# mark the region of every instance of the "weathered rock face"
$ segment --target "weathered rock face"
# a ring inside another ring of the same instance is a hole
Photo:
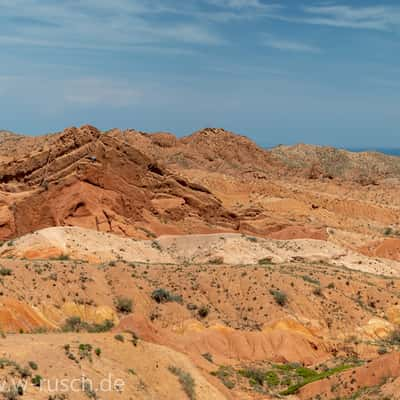
[[[160,133],[148,134],[132,130],[128,130],[124,132],[117,130],[111,131],[110,135],[119,137],[123,136],[128,142],[133,143],[145,154],[157,158],[170,167],[177,170],[191,168],[205,169],[211,171],[220,171],[224,173],[234,175],[246,173],[260,173],[267,176],[269,172],[277,173],[277,168],[282,168],[284,165],[271,156],[270,152],[260,147],[248,138],[222,129],[212,128],[207,128],[180,139],[169,133]]]
[[[116,129],[103,133],[90,125],[79,128],[69,128],[60,133],[36,137],[28,137],[7,133],[0,134],[0,239],[13,238],[44,227],[71,225],[143,239],[165,234],[186,234],[236,232],[279,239],[308,238],[336,241],[366,254],[398,259],[398,243],[391,239],[381,243],[376,232],[384,232],[390,226],[395,234],[400,221],[397,210],[400,206],[397,181],[400,175],[400,159],[371,153],[360,154],[306,146],[282,147],[272,150],[263,149],[247,138],[221,129],[205,129],[181,139],[165,132],[149,134],[132,130],[122,131]],[[380,184],[366,186],[360,181],[367,176]],[[326,227],[336,228],[336,235],[329,235]]]
[[[234,217],[224,210],[219,201],[205,189],[173,175],[155,161],[138,150],[121,137],[104,134],[92,127],[86,126],[79,129],[71,127],[60,134],[49,136],[40,149],[32,153],[26,147],[26,154],[0,164],[0,238],[4,239],[16,236],[45,227],[63,225],[72,225],[135,236],[137,224],[145,228],[151,225],[153,221],[162,219],[165,225],[190,217],[194,225],[221,224],[232,230],[236,227]]]

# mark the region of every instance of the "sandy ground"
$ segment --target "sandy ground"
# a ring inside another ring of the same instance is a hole
[[[14,241],[4,243],[0,250],[2,257],[13,256],[32,259],[42,259],[61,256],[68,256],[74,259],[80,259],[95,262],[106,262],[114,260],[123,260],[132,262],[177,264],[186,263],[224,263],[232,265],[251,264],[257,264],[264,259],[268,259],[273,263],[283,263],[293,261],[318,262],[327,262],[337,266],[344,266],[348,268],[365,272],[393,276],[400,276],[400,263],[384,259],[367,257],[330,242],[310,239],[277,240],[260,238],[238,234],[224,234],[169,236],[162,236],[155,240],[140,241],[86,229],[74,227],[56,227],[45,229],[22,237]]]
[[[85,399],[90,398],[85,390],[79,387],[80,385],[73,381],[83,376],[93,383],[93,390],[99,390],[96,398],[103,399],[179,399],[183,400],[187,398],[176,376],[169,371],[169,367],[176,367],[191,375],[194,381],[194,387],[196,398],[202,400],[223,400],[227,398],[209,383],[204,378],[193,365],[188,358],[166,347],[139,341],[135,347],[132,343],[130,334],[124,333],[125,341],[122,343],[109,334],[71,334],[9,335],[0,341],[0,350],[2,358],[15,362],[22,367],[27,367],[30,361],[37,364],[37,370],[29,369],[32,376],[39,375],[44,379],[40,388],[34,386],[28,381],[27,389],[23,398],[47,400],[52,395],[66,393],[69,399]],[[82,345],[90,345],[93,349],[83,355],[78,348]],[[1,380],[10,373],[13,368],[7,367],[0,372]],[[68,384],[68,389],[65,393],[62,385],[63,378]],[[95,352],[99,348],[102,353],[98,356]],[[21,379],[16,372],[15,380]],[[100,384],[104,388],[104,392],[100,391]],[[10,386],[13,383],[8,376]],[[65,346],[69,346],[69,350],[65,350]],[[111,382],[111,388],[107,385]],[[54,392],[58,386],[59,390]]]
[[[105,399],[220,399],[259,400],[279,397],[279,389],[271,383],[260,388],[236,373],[233,386],[216,373],[222,368],[275,368],[277,364],[326,370],[327,366],[357,360],[361,365],[302,387],[293,398],[305,400],[320,398],[398,399],[399,389],[399,340],[395,338],[400,325],[400,218],[399,159],[373,154],[356,154],[304,145],[264,151],[248,139],[220,129],[205,129],[181,140],[166,132],[149,135],[135,131],[102,133],[89,125],[35,138],[0,133],[0,237],[5,240],[0,247],[0,330],[7,335],[0,339],[1,356],[8,360],[0,370],[0,377],[19,376],[29,361],[37,363],[39,369],[30,371],[47,379],[79,377],[82,373],[97,381],[110,370],[127,382],[124,392],[97,396],[91,393],[70,393],[68,399],[94,398]],[[113,329],[106,333],[63,333],[67,319],[78,318],[93,328],[112,320]],[[194,379],[194,393],[183,390],[182,381],[168,369],[173,365]],[[24,396],[29,399],[66,400],[60,396],[52,398],[32,385]],[[169,295],[167,302],[157,302],[153,295],[160,288]],[[118,306],[121,300],[132,304],[125,312]],[[141,339],[134,347],[131,331]],[[116,334],[124,334],[124,343],[115,339]]]

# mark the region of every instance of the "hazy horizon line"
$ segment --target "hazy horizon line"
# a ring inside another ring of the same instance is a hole
[[[289,146],[306,145],[324,147],[332,147],[341,150],[345,150],[353,152],[377,152],[390,155],[400,155],[400,146],[390,146],[368,145],[364,146],[346,145],[341,145],[326,143],[321,143],[301,141],[278,143],[268,143],[243,133],[239,133],[235,131],[221,127],[212,126],[208,126],[196,129],[189,133],[180,134],[172,132],[168,130],[158,130],[154,131],[150,130],[144,130],[130,127],[126,128],[121,128],[115,127],[107,129],[102,129],[93,124],[88,123],[81,125],[71,125],[59,130],[50,131],[43,133],[26,133],[18,132],[8,129],[0,129],[0,133],[5,132],[16,135],[33,137],[37,137],[60,133],[66,129],[74,127],[78,128],[84,126],[90,125],[102,132],[107,132],[114,129],[118,129],[122,131],[133,130],[147,134],[168,133],[180,138],[186,137],[203,130],[210,129],[221,129],[239,136],[244,136],[251,140],[259,146],[267,150],[282,146]]]

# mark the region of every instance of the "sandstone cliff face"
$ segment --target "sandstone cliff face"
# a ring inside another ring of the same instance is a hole
[[[179,139],[170,133],[158,133],[148,134],[132,130],[123,131],[113,130],[110,134],[117,137],[123,136],[125,140],[135,144],[143,153],[161,160],[166,165],[175,170],[198,169],[223,172],[224,174],[235,175],[253,172],[268,174],[278,172],[278,168],[283,168],[283,164],[275,160],[268,151],[260,147],[248,138],[219,128],[207,128]]]
[[[181,139],[164,132],[149,134],[133,130],[101,132],[90,125],[79,128],[69,128],[59,133],[33,137],[4,133],[0,134],[0,239],[13,238],[44,227],[72,225],[143,239],[166,234],[186,234],[234,232],[284,239],[316,238],[335,241],[357,250],[369,243],[378,243],[388,226],[396,233],[399,219],[397,210],[400,206],[397,183],[400,176],[400,158],[370,153],[357,154],[335,149],[301,145],[290,147],[281,146],[271,150],[263,149],[247,138],[221,129],[207,128]],[[384,252],[384,257],[397,258],[390,252]],[[335,234],[328,234],[327,227],[335,229]]]
[[[40,137],[28,137],[0,131],[0,239],[17,238],[0,244],[0,332],[15,334],[2,338],[3,354],[24,366],[31,360],[38,362],[42,377],[53,378],[58,370],[71,377],[85,369],[90,377],[112,368],[128,380],[126,396],[137,398],[188,398],[170,366],[181,368],[194,378],[197,399],[263,399],[281,397],[284,392],[296,393],[293,398],[352,398],[367,399],[398,398],[400,383],[399,333],[400,253],[400,188],[396,184],[400,176],[400,159],[374,154],[358,154],[312,146],[295,146],[264,150],[248,139],[220,129],[205,129],[182,139],[165,132],[151,134],[130,130],[101,132],[90,125]],[[78,356],[79,343],[102,348],[91,360],[69,358],[64,346]],[[47,395],[30,386],[26,398],[48,399]],[[0,368],[0,379],[16,376],[12,368]],[[162,292],[166,301],[153,295]],[[117,393],[109,398],[126,398]],[[131,306],[121,308],[120,301]]]
[[[135,236],[137,224],[142,225],[144,229],[154,221],[162,219],[164,224],[190,218],[194,225],[221,224],[230,229],[235,229],[234,216],[225,211],[219,201],[205,189],[171,173],[153,159],[136,149],[132,143],[128,143],[121,137],[104,134],[92,127],[86,126],[79,129],[70,128],[59,134],[37,139],[41,144],[33,149],[29,146],[25,146],[25,153],[21,154],[24,138],[13,144],[18,147],[18,157],[0,163],[0,238],[8,238],[46,227],[62,225],[72,225]]]

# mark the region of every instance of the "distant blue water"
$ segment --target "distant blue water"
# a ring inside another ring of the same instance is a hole
[[[355,152],[360,152],[371,151],[383,153],[389,155],[400,156],[400,147],[399,149],[393,148],[347,148],[347,150]]]
[[[396,156],[400,156],[400,148],[395,148],[375,147],[337,147],[338,149],[342,149],[353,152],[377,152],[389,155]],[[263,147],[266,149],[270,150],[279,145],[264,145]],[[289,146],[292,144],[285,144]]]

